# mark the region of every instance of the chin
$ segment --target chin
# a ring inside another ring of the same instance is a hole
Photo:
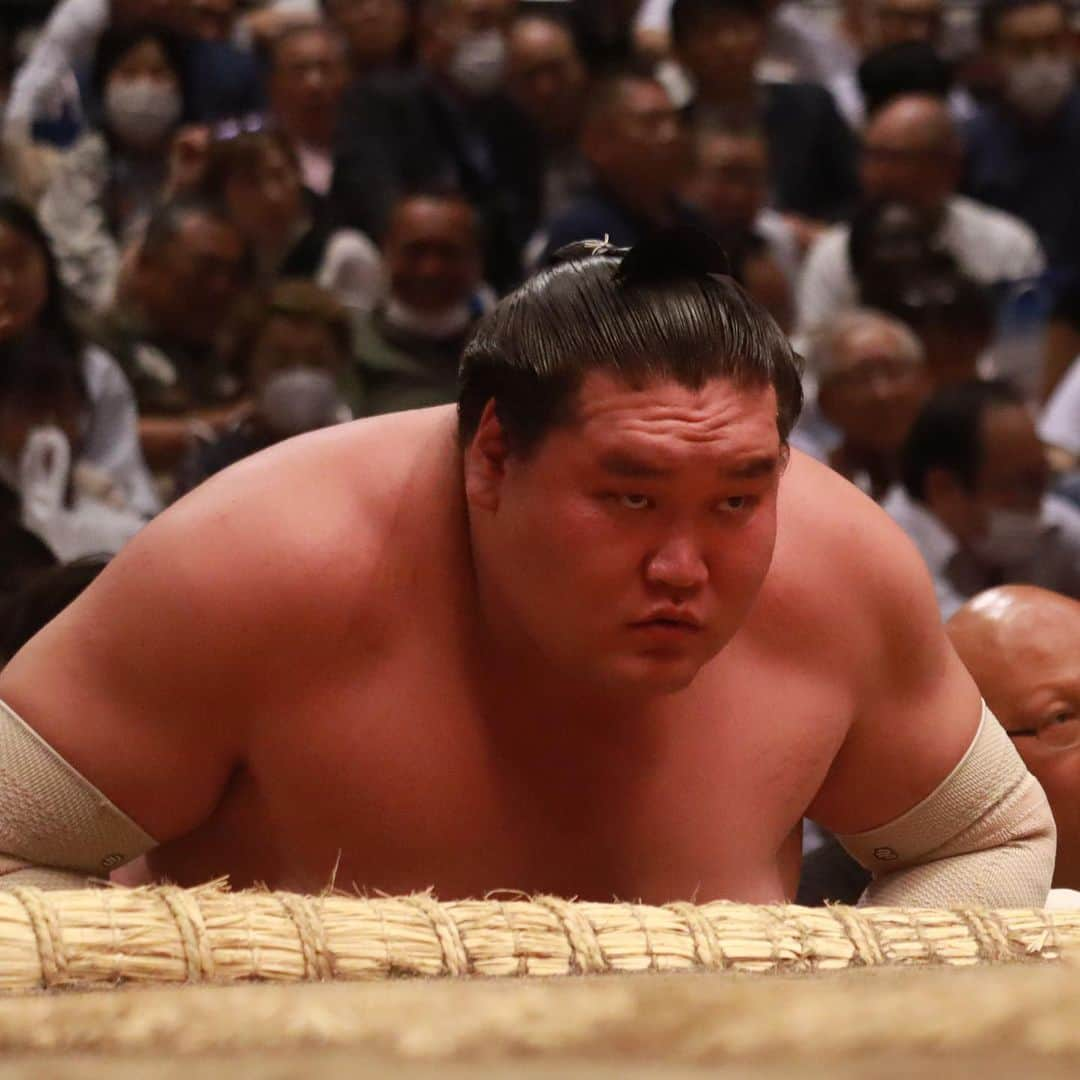
[[[610,689],[643,696],[659,696],[678,693],[689,687],[705,664],[688,656],[660,656],[639,654],[619,659],[604,673],[603,682]]]

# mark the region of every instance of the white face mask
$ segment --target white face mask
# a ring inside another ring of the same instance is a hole
[[[181,96],[176,89],[155,79],[140,78],[134,80],[111,83],[106,90],[105,105],[108,126],[119,139],[140,146],[152,146],[163,141],[180,119],[182,108]]]
[[[1049,117],[1062,103],[1074,84],[1074,71],[1067,58],[1041,56],[1026,61],[1014,67],[1008,74],[1005,87],[1005,97],[1020,112],[1037,119]]]
[[[271,376],[259,391],[257,405],[260,417],[272,432],[282,437],[288,437],[339,423],[348,416],[348,409],[340,395],[334,377],[326,370],[298,366],[283,369]]]
[[[996,569],[1020,565],[1031,559],[1036,553],[1046,528],[1043,510],[1041,506],[1038,511],[1031,512],[1002,509],[989,510],[986,533],[972,545],[972,550],[981,562]]]
[[[457,45],[450,62],[449,74],[456,85],[469,95],[478,97],[490,95],[499,87],[504,74],[506,58],[506,46],[502,34],[494,29],[464,36]]]

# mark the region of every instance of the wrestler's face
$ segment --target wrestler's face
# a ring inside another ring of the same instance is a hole
[[[613,689],[659,694],[686,688],[703,665],[727,643],[745,619],[768,571],[775,542],[778,481],[786,458],[777,430],[777,403],[773,388],[737,388],[728,380],[713,380],[697,391],[667,380],[634,388],[606,373],[591,373],[578,393],[572,421],[549,432],[530,456],[505,458],[487,523],[488,565],[482,568],[507,623],[533,654],[575,679]]]

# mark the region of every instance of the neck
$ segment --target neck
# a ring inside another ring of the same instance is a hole
[[[671,217],[671,193],[669,189],[631,189],[617,183],[604,185],[619,204],[634,216],[644,219],[650,223],[659,226],[668,223]]]

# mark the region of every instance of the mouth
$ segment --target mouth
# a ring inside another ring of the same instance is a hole
[[[677,615],[673,614],[657,616],[630,624],[633,629],[651,631],[659,633],[695,635],[703,631],[703,625],[697,620],[689,616]]]

